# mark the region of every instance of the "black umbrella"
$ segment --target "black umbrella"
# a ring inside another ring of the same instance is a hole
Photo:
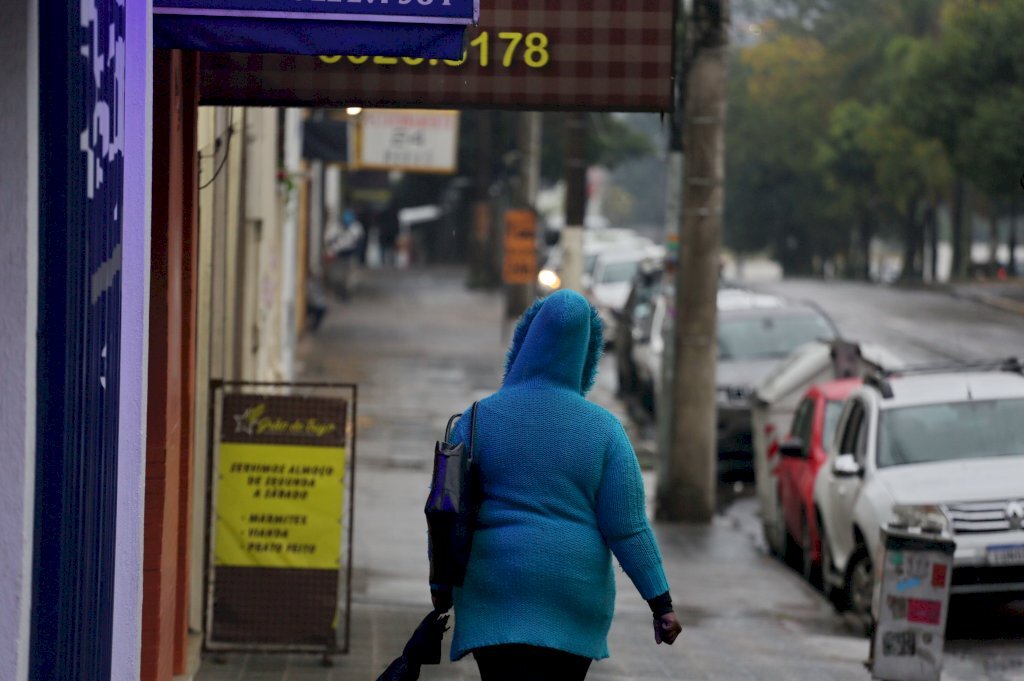
[[[440,664],[441,646],[449,615],[434,610],[423,619],[406,645],[401,656],[395,659],[376,681],[418,681],[421,667],[425,664]]]

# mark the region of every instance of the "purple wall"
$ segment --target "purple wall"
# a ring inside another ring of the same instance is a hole
[[[115,579],[112,681],[135,681],[139,678],[141,637],[143,530],[143,500],[145,477],[145,415],[149,273],[151,138],[150,125],[152,100],[149,79],[152,61],[152,0],[131,0],[127,5],[126,117],[122,305],[117,523],[117,568]]]

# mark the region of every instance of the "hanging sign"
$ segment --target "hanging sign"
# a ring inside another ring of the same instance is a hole
[[[480,107],[511,110],[574,109],[597,111],[670,111],[673,106],[673,52],[676,0],[594,0],[570,3],[557,0],[483,0],[480,26],[468,28],[465,48],[452,58],[423,58],[424,54],[368,53],[347,51],[340,46],[314,57],[274,55],[204,54],[201,61],[201,99],[203,104],[444,108]]]
[[[336,398],[242,394],[224,394],[221,435],[217,456],[212,550],[213,590],[211,640],[217,644],[327,646],[334,642],[341,566],[346,468],[346,400]]]
[[[454,111],[404,110],[364,110],[359,120],[360,131],[356,167],[363,169],[394,170],[450,174],[456,172],[459,114]]]
[[[505,232],[503,274],[503,281],[508,284],[531,284],[537,277],[537,217],[531,210],[508,210],[505,215]]]
[[[476,22],[479,15],[478,0],[258,0],[154,0],[154,40],[156,47],[235,52],[260,52],[315,55],[343,49],[348,53],[456,59],[462,50],[462,40],[465,27]]]

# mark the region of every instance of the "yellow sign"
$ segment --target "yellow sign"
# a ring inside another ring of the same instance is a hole
[[[503,281],[508,284],[528,284],[533,282],[537,275],[537,223],[535,214],[529,210],[508,210],[505,215],[505,236]]]
[[[329,569],[337,570],[340,565],[345,462],[346,452],[344,447],[305,446],[301,445],[222,442],[220,448],[216,530],[214,563],[219,566]]]

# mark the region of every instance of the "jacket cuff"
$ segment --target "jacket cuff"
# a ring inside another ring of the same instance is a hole
[[[666,614],[674,611],[671,596],[669,590],[647,601],[655,618],[659,618]]]

